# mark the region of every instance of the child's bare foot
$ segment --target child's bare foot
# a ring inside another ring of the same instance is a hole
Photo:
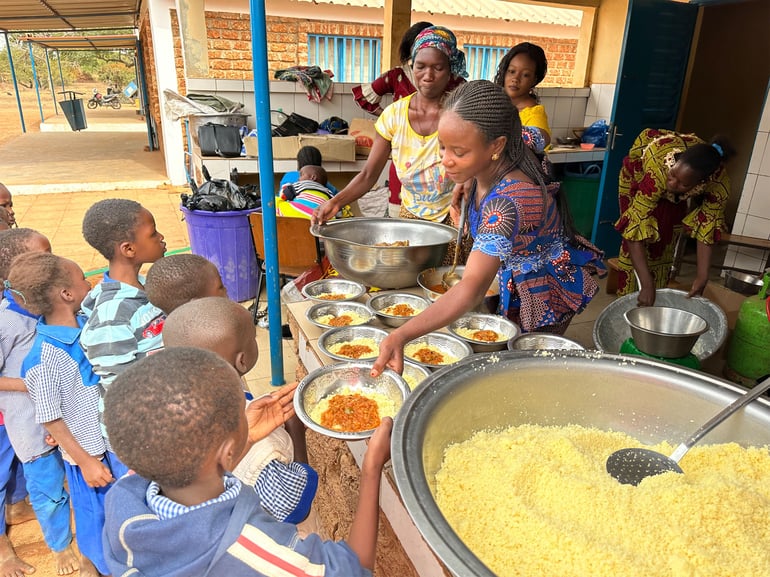
[[[80,559],[80,573],[81,577],[100,577],[100,574],[93,563],[85,556],[81,554]]]
[[[31,574],[35,572],[35,568],[17,557],[13,548],[7,535],[0,535],[0,577],[23,577]]]
[[[73,573],[79,569],[80,565],[78,558],[73,549],[72,544],[60,552],[53,552],[58,575],[68,575]]]
[[[27,499],[24,499],[16,503],[10,505],[6,505],[6,525],[14,525],[23,523],[30,520],[35,519],[35,513]]]

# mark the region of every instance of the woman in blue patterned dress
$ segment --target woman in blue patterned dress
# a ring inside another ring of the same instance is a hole
[[[462,85],[448,96],[439,124],[442,160],[447,176],[468,190],[469,227],[474,243],[461,280],[428,309],[391,333],[380,345],[380,353],[372,373],[379,373],[386,365],[401,371],[404,344],[419,336],[446,326],[474,307],[483,297],[497,275],[500,291],[499,313],[518,324],[524,332],[550,332],[563,334],[574,316],[583,310],[599,288],[591,274],[604,271],[599,250],[574,232],[565,201],[558,193],[558,184],[548,182],[531,150],[523,144],[518,113],[503,90],[489,81],[479,80]]]

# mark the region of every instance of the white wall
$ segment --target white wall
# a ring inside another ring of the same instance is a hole
[[[753,150],[731,233],[765,239],[770,239],[770,100],[767,95]],[[759,271],[767,260],[769,252],[757,249],[730,247],[725,257],[724,265]]]

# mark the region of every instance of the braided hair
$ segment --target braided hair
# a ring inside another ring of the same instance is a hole
[[[544,206],[550,179],[543,171],[540,163],[530,148],[526,146],[521,136],[522,127],[518,112],[503,88],[487,80],[474,80],[459,86],[448,95],[443,106],[443,110],[455,112],[462,120],[473,123],[482,135],[487,144],[502,136],[506,137],[506,143],[501,160],[498,174],[500,178],[512,170],[519,169],[541,188]],[[572,240],[575,235],[574,225],[563,194],[556,194],[557,206],[561,216],[565,235]]]
[[[54,296],[57,291],[70,285],[70,277],[65,265],[66,259],[47,252],[26,252],[15,258],[8,273],[8,282],[12,291],[20,297],[26,310],[35,315],[47,315],[54,311]]]

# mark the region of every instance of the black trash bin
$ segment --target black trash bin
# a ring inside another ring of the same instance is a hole
[[[79,131],[87,128],[84,105],[82,98],[77,97],[83,93],[72,91],[62,91],[58,93],[64,95],[64,100],[58,102],[70,126],[73,131]]]

